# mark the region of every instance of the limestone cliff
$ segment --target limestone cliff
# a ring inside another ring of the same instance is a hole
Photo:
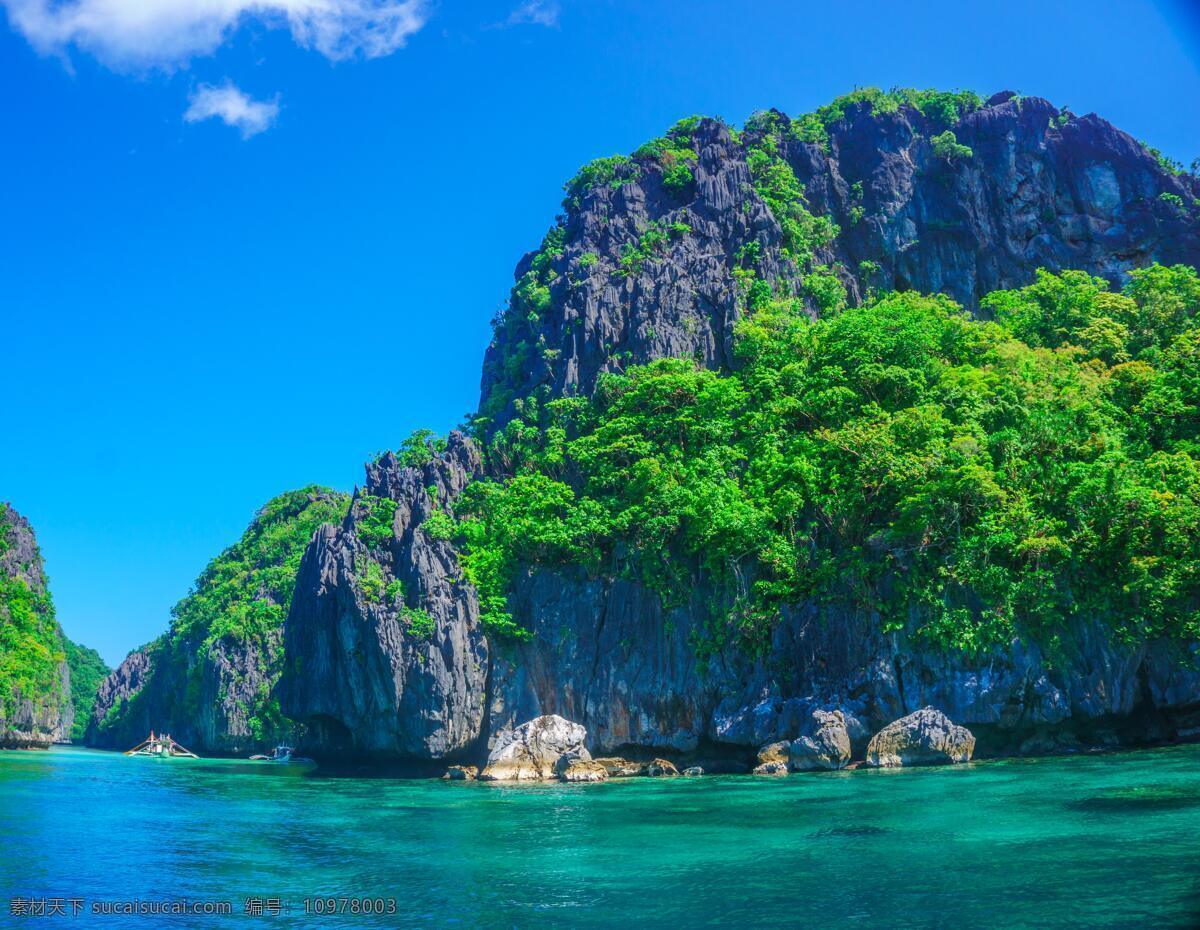
[[[593,752],[630,747],[685,750],[709,743],[748,747],[797,737],[813,707],[837,706],[877,727],[931,703],[981,735],[982,748],[1014,750],[1050,732],[1117,739],[1168,736],[1195,727],[1200,691],[1194,647],[1163,643],[1123,645],[1091,621],[1078,622],[1055,655],[1020,640],[968,657],[917,642],[874,609],[802,601],[782,609],[765,655],[751,656],[731,645],[700,658],[694,645],[727,593],[696,573],[686,594],[668,605],[625,562],[596,571],[532,564],[519,568],[507,604],[528,640],[500,642],[483,633],[477,591],[464,580],[452,536],[440,519],[474,478],[505,478],[509,464],[460,433],[426,462],[387,456],[369,466],[367,482],[340,527],[320,530],[305,555],[283,637],[288,658],[279,687],[283,712],[307,723],[309,749],[395,759],[481,761],[495,735],[543,714],[556,714],[585,726]],[[517,414],[525,397],[590,396],[601,374],[664,357],[683,357],[720,371],[737,366],[732,334],[754,282],[803,297],[816,316],[836,280],[853,306],[875,291],[943,292],[977,313],[987,292],[1029,284],[1038,268],[1083,270],[1121,285],[1131,270],[1156,262],[1200,265],[1200,184],[1100,118],[1062,112],[1044,100],[1007,94],[949,109],[851,99],[815,123],[767,113],[739,132],[715,120],[692,120],[633,156],[589,166],[567,189],[564,214],[539,250],[518,263],[513,297],[485,357],[477,435],[485,440]],[[787,204],[772,185],[779,165],[802,186]]]

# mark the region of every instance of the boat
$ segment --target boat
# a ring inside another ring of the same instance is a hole
[[[156,735],[154,731],[151,731],[149,737],[131,749],[125,752],[125,756],[148,756],[158,758],[174,758],[179,757],[194,758],[200,758],[171,738],[169,734]]]
[[[249,757],[253,761],[263,761],[271,763],[284,764],[315,764],[312,759],[295,755],[294,748],[284,745],[278,745],[271,755],[256,754]]]

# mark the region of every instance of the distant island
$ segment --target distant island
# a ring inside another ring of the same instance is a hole
[[[536,250],[523,257],[484,360],[479,411],[446,438],[422,430],[370,463],[353,497],[313,486],[268,501],[239,540],[215,558],[175,609],[168,630],[111,671],[58,630],[31,530],[11,508],[1,512],[0,742],[40,747],[73,734],[95,747],[126,749],[159,728],[200,753],[243,755],[286,742],[324,760],[385,764],[418,775],[596,780],[623,775],[800,770],[935,762],[1146,744],[1200,737],[1200,178],[1103,120],[1018,94],[862,89],[798,118],[763,110],[741,127],[692,116],[631,153],[594,160],[565,185],[563,211]]]

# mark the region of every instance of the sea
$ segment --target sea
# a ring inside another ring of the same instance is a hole
[[[77,748],[0,752],[0,926],[78,925],[120,927],[631,927],[1195,927],[1200,926],[1200,744],[1119,753],[986,761],[946,767],[754,776],[635,778],[592,784],[509,785],[386,778],[248,761],[139,758]]]

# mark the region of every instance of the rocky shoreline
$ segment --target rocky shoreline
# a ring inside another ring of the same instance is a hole
[[[956,724],[936,708],[928,706],[890,723],[869,737],[860,719],[839,709],[813,711],[800,736],[763,745],[752,758],[730,751],[734,747],[710,747],[667,758],[642,751],[624,755],[592,756],[586,746],[588,733],[582,726],[555,715],[543,715],[502,734],[483,765],[452,764],[440,777],[449,781],[586,783],[637,777],[695,777],[713,775],[785,776],[794,773],[964,764],[975,759],[976,737],[968,728]],[[1025,753],[1003,753],[982,757],[995,758],[1110,752],[1132,747],[1110,739],[1086,744],[1072,739],[1054,742],[1046,736],[1027,742]],[[1176,739],[1180,742],[1200,740],[1200,729]]]

